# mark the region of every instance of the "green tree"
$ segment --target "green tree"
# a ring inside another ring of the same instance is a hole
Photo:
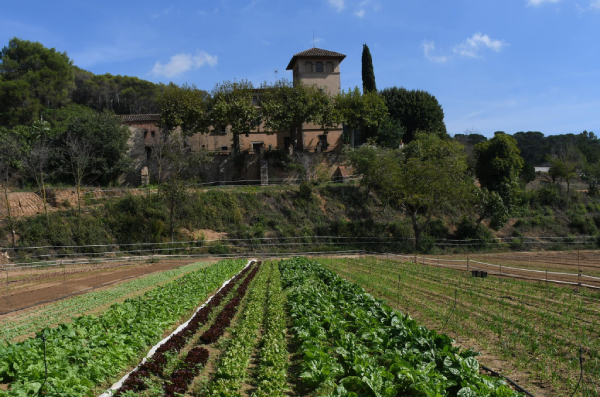
[[[175,229],[175,223],[180,218],[181,210],[189,196],[188,189],[185,182],[193,178],[198,167],[209,162],[211,158],[205,150],[193,151],[189,142],[189,138],[178,131],[174,131],[170,135],[162,137],[164,144],[161,155],[163,161],[162,165],[169,174],[167,181],[159,185],[163,195],[169,211],[169,220],[171,241],[174,241]]]
[[[491,192],[484,188],[475,187],[475,191],[472,197],[474,200],[472,207],[474,210],[477,217],[476,222],[476,229],[480,227],[481,222],[486,219],[490,219],[490,227],[495,230],[497,230],[504,225],[509,219],[509,212],[507,207],[505,206],[501,196],[496,192]]]
[[[588,163],[584,165],[582,172],[582,178],[588,185],[588,195],[595,197],[600,193],[600,161],[592,164]]]
[[[367,92],[361,95],[359,88],[355,86],[354,90],[342,91],[335,99],[335,106],[340,115],[341,119],[345,126],[353,130],[361,131],[365,140],[372,138],[376,138],[377,128],[381,122],[388,114],[384,101],[376,91]]]
[[[547,160],[550,165],[549,174],[553,179],[554,182],[559,177],[567,183],[567,194],[570,194],[570,184],[573,179],[577,177],[584,164],[584,158],[581,152],[576,147],[570,147],[559,155],[553,155],[555,156],[548,155]]]
[[[362,74],[363,92],[377,92],[374,70],[371,54],[369,48],[366,44],[363,44],[362,61]]]
[[[114,76],[110,74],[98,75],[73,66],[76,86],[71,95],[72,101],[98,111],[111,110],[118,114],[160,113],[160,107],[157,101],[165,88],[165,84],[157,84],[131,76]]]
[[[404,133],[404,128],[400,122],[388,116],[383,119],[380,123],[377,130],[377,144],[383,147],[390,148],[397,148],[402,140]]]
[[[518,188],[518,182],[519,176],[524,165],[523,159],[520,155],[516,140],[511,136],[501,132],[496,132],[494,138],[484,142],[475,145],[475,152],[476,158],[475,173],[482,187],[484,187],[493,192],[497,192],[502,198],[504,203],[510,210],[514,202],[516,192]]]
[[[531,163],[525,162],[524,163],[524,164],[520,177],[524,184],[534,181],[536,178],[535,168]]]
[[[196,133],[204,133],[208,132],[210,121],[208,112],[208,108],[210,96],[206,91],[200,90],[193,86],[186,85],[180,86],[171,83],[163,91],[158,100],[161,110],[161,120],[167,130],[171,131],[179,127],[185,135],[192,135]]]
[[[126,154],[129,148],[128,141],[130,137],[129,129],[121,121],[120,117],[109,111],[97,112],[87,111],[72,118],[68,123],[65,131],[57,140],[57,147],[63,147],[68,146],[67,141],[75,142],[75,140],[85,142],[93,155],[86,165],[83,182],[96,182],[103,185],[115,183],[122,174],[128,170],[132,159]],[[71,170],[69,158],[62,158],[64,169]],[[58,177],[65,178],[64,174]],[[73,174],[69,170],[68,174]]]
[[[216,85],[212,92],[212,99],[210,103],[209,117],[214,128],[224,128],[230,125],[233,138],[233,149],[236,154],[240,152],[240,134],[247,134],[251,131],[255,130],[261,125],[261,115],[259,109],[254,105],[252,100],[255,93],[254,87],[250,81],[244,80],[231,82],[227,81]]]
[[[0,140],[2,143],[0,146],[0,176],[2,179],[4,197],[4,201],[6,208],[6,214],[12,238],[12,246],[16,248],[16,244],[14,230],[15,230],[14,219],[12,216],[8,192],[11,181],[15,174],[19,169],[21,164],[22,152],[21,143],[17,136],[10,132],[0,130]]]
[[[433,133],[441,137],[447,136],[447,131],[444,122],[444,112],[436,97],[425,91],[417,90],[408,90],[404,88],[392,87],[383,89],[381,93],[391,118],[400,121],[405,130],[403,139],[404,143],[410,143],[414,138],[417,132]]]
[[[404,211],[411,221],[415,237],[415,247],[420,249],[423,234],[434,216],[442,215],[444,208],[453,207],[460,210],[467,207],[468,203],[472,202],[473,182],[467,171],[467,163],[462,145],[455,141],[442,139],[434,134],[418,134],[416,139],[403,150],[394,150],[380,151],[367,170],[370,179],[381,198]]]
[[[260,100],[262,118],[264,122],[264,128],[267,133],[272,133],[278,131],[289,131],[292,144],[294,148],[299,148],[298,139],[304,123],[313,123],[319,125],[326,131],[337,126],[340,122],[340,117],[329,94],[313,85],[306,85],[299,83],[295,85],[282,78],[271,85],[265,85]]]
[[[71,91],[74,87],[74,78],[72,62],[65,53],[44,47],[41,43],[13,38],[0,52],[0,125],[13,126],[20,124],[29,124],[38,119],[43,110],[47,108],[58,108],[69,102]]]

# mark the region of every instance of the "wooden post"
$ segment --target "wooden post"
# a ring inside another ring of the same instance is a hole
[[[578,271],[578,286],[581,287],[581,275],[580,258],[580,250],[578,249],[577,253]]]

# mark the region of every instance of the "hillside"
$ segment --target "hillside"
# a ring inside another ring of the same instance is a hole
[[[365,190],[356,185],[325,185],[301,189],[295,186],[241,187],[191,191],[188,198],[175,213],[174,226],[174,241],[223,239],[249,239],[254,249],[267,249],[273,251],[304,247],[275,244],[292,242],[289,238],[304,238],[306,247],[317,245],[309,236],[342,236],[351,238],[343,242],[336,240],[337,247],[368,249],[412,251],[413,247],[411,222],[399,210],[390,205],[385,206],[372,192],[366,200]],[[15,222],[16,237],[19,246],[115,245],[166,242],[170,241],[170,213],[163,197],[139,190],[122,197],[111,198],[97,193],[95,199],[86,199],[81,219],[79,219],[75,201],[64,191],[58,195],[61,199],[49,213],[49,226],[41,208],[38,214],[17,218]],[[443,217],[431,221],[422,250],[431,251],[440,239],[456,239],[483,238],[482,247],[491,248],[486,239],[493,237],[516,237],[510,248],[520,249],[521,236],[559,236],[595,235],[598,231],[600,205],[583,195],[576,195],[579,201],[566,206],[546,188],[526,191],[527,205],[523,205],[506,226],[498,231],[493,231],[483,225],[475,231],[473,224],[452,208],[446,208]],[[378,244],[362,242],[358,238],[393,238],[395,244]],[[8,223],[5,219],[2,227],[2,246],[11,246]],[[560,243],[543,248],[565,248]],[[62,253],[75,252],[69,249],[60,249]],[[272,241],[257,240],[261,238],[276,238]]]

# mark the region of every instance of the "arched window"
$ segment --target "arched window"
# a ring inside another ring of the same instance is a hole
[[[318,72],[322,73],[323,71],[323,63],[321,62],[316,62],[316,72]]]
[[[327,62],[326,65],[326,72],[329,73],[333,73],[334,71],[334,67],[332,62]]]
[[[308,73],[312,73],[313,71],[313,67],[312,62],[306,62],[305,65],[305,72]]]

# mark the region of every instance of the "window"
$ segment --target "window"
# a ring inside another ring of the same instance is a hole
[[[228,146],[222,146],[221,149],[223,151],[227,151],[228,150]]]
[[[312,73],[313,71],[313,67],[312,62],[306,62],[305,65],[305,72],[308,73]]]
[[[329,73],[333,73],[334,71],[334,67],[332,62],[327,62],[326,65],[326,72]]]
[[[145,148],[146,155],[146,159],[149,160],[150,160],[152,152],[152,148],[147,146]]]
[[[151,131],[151,137],[154,138],[155,136],[155,131]]]
[[[316,62],[316,72],[323,72],[323,63],[321,62]]]
[[[219,132],[222,134],[226,134],[227,133],[227,129],[226,126],[222,126],[219,128]]]
[[[252,100],[252,104],[254,105],[258,105],[258,95],[253,95]]]
[[[144,130],[144,139],[146,139],[148,132],[147,130]]]

